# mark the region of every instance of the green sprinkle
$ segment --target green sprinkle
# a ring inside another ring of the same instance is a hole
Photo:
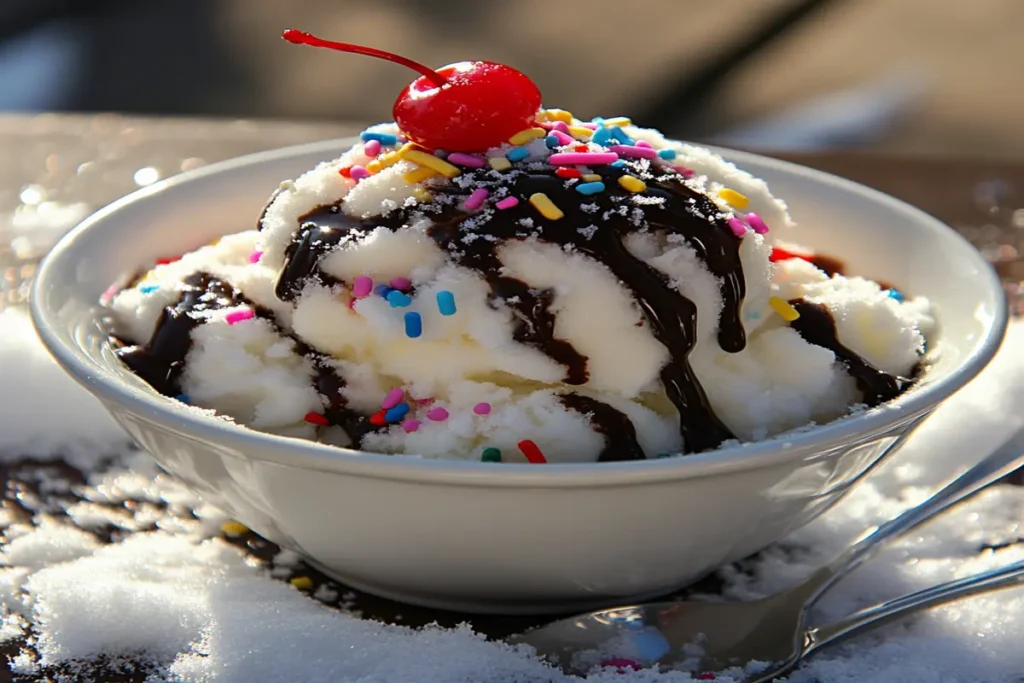
[[[498,448],[492,447],[488,447],[483,450],[481,460],[483,462],[501,462],[501,452]]]
[[[672,457],[672,453],[661,452],[663,453],[660,453],[656,454],[655,459],[663,459],[667,458]]]

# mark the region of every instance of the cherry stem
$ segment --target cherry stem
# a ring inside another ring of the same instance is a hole
[[[296,44],[301,44],[375,57],[403,65],[418,72],[440,87],[448,84],[447,79],[437,72],[424,65],[398,55],[377,49],[353,44],[323,40],[308,33],[292,29],[286,29],[281,36],[287,41]]]

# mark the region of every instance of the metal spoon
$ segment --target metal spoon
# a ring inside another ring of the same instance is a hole
[[[699,671],[718,671],[756,661],[772,663],[748,683],[764,683],[792,669],[801,659],[817,649],[867,627],[926,607],[1019,582],[1024,574],[1023,563],[930,588],[868,608],[832,624],[812,629],[805,628],[806,614],[828,589],[876,554],[883,544],[908,532],[1024,464],[1024,426],[1000,445],[995,451],[920,504],[870,530],[832,562],[789,591],[751,602],[707,602],[687,601],[652,603],[600,611],[561,620],[510,638],[510,642],[528,644],[563,669],[573,670],[575,656],[601,649],[619,638],[630,644],[643,664],[660,663],[674,668],[684,664]],[[694,655],[687,657],[684,649],[689,646]],[[698,642],[700,653],[691,648]]]

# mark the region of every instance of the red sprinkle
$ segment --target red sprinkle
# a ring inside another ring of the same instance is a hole
[[[577,152],[588,152],[590,148],[586,145],[576,145],[573,149]]]
[[[792,252],[776,247],[774,247],[769,257],[770,262],[777,262],[792,259],[797,259],[797,258],[809,261],[811,260],[811,256]]]
[[[547,463],[546,458],[535,443],[531,440],[521,440],[517,445],[529,462],[535,464],[543,464]]]
[[[717,680],[717,675],[712,672],[704,672],[696,676],[696,680]]]
[[[339,169],[340,175],[347,178],[351,178],[351,167],[347,166]]]
[[[601,662],[601,667],[616,667],[621,674],[625,669],[639,670],[642,668],[639,663],[631,659],[618,657],[614,657]]]
[[[159,258],[155,261],[156,265],[166,265],[180,260],[181,256],[177,256],[173,257],[169,257]]]
[[[583,175],[579,170],[571,168],[565,167],[560,167],[556,168],[556,175],[562,178],[579,178]]]
[[[382,410],[372,415],[369,419],[369,421],[372,425],[379,426],[383,426],[388,423],[385,418],[385,412],[386,411]]]
[[[308,423],[320,426],[325,426],[329,425],[329,421],[324,415],[314,412],[310,412],[305,415],[304,420]]]

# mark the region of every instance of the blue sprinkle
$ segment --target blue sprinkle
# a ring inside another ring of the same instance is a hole
[[[140,293],[147,294],[158,290],[161,287],[158,285],[147,285],[139,288]]]
[[[660,149],[657,153],[658,156],[663,159],[670,160],[675,159],[677,155],[676,151],[672,149]]]
[[[520,161],[526,158],[529,154],[528,150],[522,146],[518,146],[508,151],[505,156],[511,161]]]
[[[633,145],[635,141],[627,135],[623,129],[619,127],[612,127],[610,130],[611,136],[617,141],[626,145]]]
[[[603,117],[598,116],[593,118],[592,117],[591,123],[602,125],[604,121]]]
[[[602,126],[594,131],[593,135],[591,136],[590,141],[599,145],[606,146],[611,141],[612,137],[611,129]]]
[[[397,422],[406,416],[410,410],[410,406],[407,402],[403,402],[386,411],[384,417],[387,422]]]
[[[557,148],[560,144],[558,138],[552,135],[550,135],[545,137],[545,143],[547,147],[552,149]]]
[[[411,338],[417,338],[421,336],[422,332],[422,320],[420,314],[415,312],[408,312],[404,314],[405,330],[407,336]]]
[[[671,646],[663,634],[656,628],[651,627],[646,629],[632,633],[630,638],[637,649],[642,659],[646,661],[656,661],[671,650]]]
[[[392,290],[387,284],[381,284],[374,287],[374,292],[379,296],[383,298],[387,298],[389,294]]]
[[[442,290],[437,293],[436,298],[439,311],[444,316],[454,315],[457,310],[453,293],[447,290]]]
[[[360,136],[362,141],[378,140],[383,145],[393,145],[397,144],[398,140],[397,136],[393,134],[367,131],[363,131]]]
[[[609,165],[616,168],[621,168],[625,166],[625,162],[621,159],[620,159]]]
[[[656,454],[655,458],[658,459],[663,459],[672,457],[672,453],[662,452],[657,454]]]
[[[179,402],[190,404],[190,400],[188,396],[184,394],[180,394],[175,397]]]
[[[898,302],[902,302],[905,298],[903,294],[897,290],[891,288],[888,292],[888,296]]]
[[[447,158],[448,154],[445,150],[440,149],[436,149],[433,153],[436,157],[440,158],[445,159]]]
[[[385,296],[392,308],[402,307],[406,307],[410,305],[412,301],[411,297],[398,290],[392,290]]]
[[[589,182],[576,185],[575,189],[578,192],[585,195],[593,195],[602,192],[606,189],[604,183],[599,181],[595,181],[593,182]]]

